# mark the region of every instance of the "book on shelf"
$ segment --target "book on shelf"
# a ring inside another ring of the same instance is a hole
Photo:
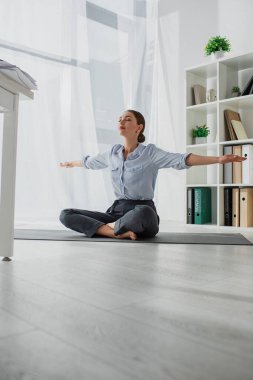
[[[233,182],[231,183],[237,184],[241,184],[242,182],[242,162],[233,162],[232,165],[232,172]],[[242,154],[242,145],[236,145],[232,147],[233,153],[235,155],[241,156]]]
[[[225,127],[226,140],[237,140],[237,137],[235,132],[231,121],[233,120],[237,121],[241,121],[241,118],[239,113],[231,110],[224,110],[225,122]]]
[[[233,180],[232,171],[232,162],[231,162],[223,165],[223,183],[226,184],[232,184]],[[224,146],[223,150],[223,154],[226,155],[233,154],[232,146]]]
[[[241,188],[240,191],[240,226],[243,227],[253,227],[253,211],[252,213],[253,207],[253,188]]]
[[[253,227],[253,215],[252,211],[253,207],[253,187],[248,188],[224,188],[224,226],[245,227]]]
[[[238,188],[232,188],[232,226],[237,227],[241,226],[240,225],[240,189]]]
[[[206,88],[203,86],[199,85],[195,85],[193,86],[193,90],[195,105],[205,103],[206,101]]]
[[[188,188],[187,191],[187,224],[194,224],[194,188]]]
[[[223,165],[223,184],[253,184],[253,144],[244,144],[242,145],[233,145],[235,146],[229,145],[223,147],[223,154],[226,155],[233,154],[245,157],[247,158],[245,161],[239,162],[228,163]]]
[[[212,221],[211,204],[211,188],[205,187],[197,187],[195,188],[194,189],[194,224],[203,224],[208,223]]]
[[[236,136],[238,140],[241,140],[248,139],[248,137],[244,128],[243,123],[242,125],[241,121],[235,120],[231,120],[232,126]]]
[[[249,95],[253,93],[253,76],[252,76],[245,86],[242,91],[241,96]]]
[[[242,145],[242,156],[247,158],[246,160],[242,162],[242,183],[245,184],[253,184],[253,145],[251,144],[244,144],[246,145]]]
[[[232,226],[232,188],[224,188],[224,225],[227,226]]]

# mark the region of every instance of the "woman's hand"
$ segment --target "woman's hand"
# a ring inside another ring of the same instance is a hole
[[[64,162],[62,163],[61,161],[60,166],[61,167],[71,168],[76,167],[81,167],[83,166],[82,161],[71,161],[69,162]]]
[[[241,162],[246,160],[248,158],[240,156],[231,154],[227,154],[227,155],[220,156],[219,158],[219,162],[220,164],[224,164],[234,162]]]

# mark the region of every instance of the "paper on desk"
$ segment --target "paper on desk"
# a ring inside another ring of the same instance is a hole
[[[22,70],[18,67],[3,60],[0,60],[0,72],[5,75],[24,86],[25,87],[31,90],[36,90],[37,86],[36,82],[29,74]]]

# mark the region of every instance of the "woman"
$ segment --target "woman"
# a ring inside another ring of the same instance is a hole
[[[153,144],[143,145],[145,138],[143,133],[145,128],[145,120],[142,114],[134,110],[126,110],[119,119],[118,126],[119,133],[124,139],[124,145],[114,145],[111,150],[93,157],[85,156],[82,161],[61,162],[60,166],[68,168],[77,167],[83,167],[87,169],[101,169],[109,167],[111,171],[111,177],[116,197],[115,201],[105,213],[75,209],[64,209],[60,215],[60,220],[66,227],[91,237],[98,235],[121,239],[125,238],[135,240],[139,237],[153,237],[159,232],[159,220],[153,200],[155,184],[159,169],[172,167],[179,170],[186,169],[196,165],[205,165],[218,163],[222,164],[242,161],[246,158],[234,155],[226,155],[218,157],[196,155],[191,153],[185,154],[167,152],[158,148]]]

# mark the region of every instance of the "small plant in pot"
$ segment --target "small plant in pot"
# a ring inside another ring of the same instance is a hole
[[[231,94],[232,92],[232,97],[236,97],[241,95],[241,92],[239,87],[238,86],[234,86],[233,88],[232,86]]]
[[[193,143],[196,144],[206,143],[207,141],[207,137],[210,132],[210,131],[206,125],[207,124],[203,124],[205,125],[197,126],[192,130]]]
[[[207,56],[211,55],[213,59],[221,58],[224,56],[224,52],[229,52],[231,49],[231,45],[229,40],[225,37],[218,36],[214,36],[209,39],[208,42],[205,47],[205,55]]]

